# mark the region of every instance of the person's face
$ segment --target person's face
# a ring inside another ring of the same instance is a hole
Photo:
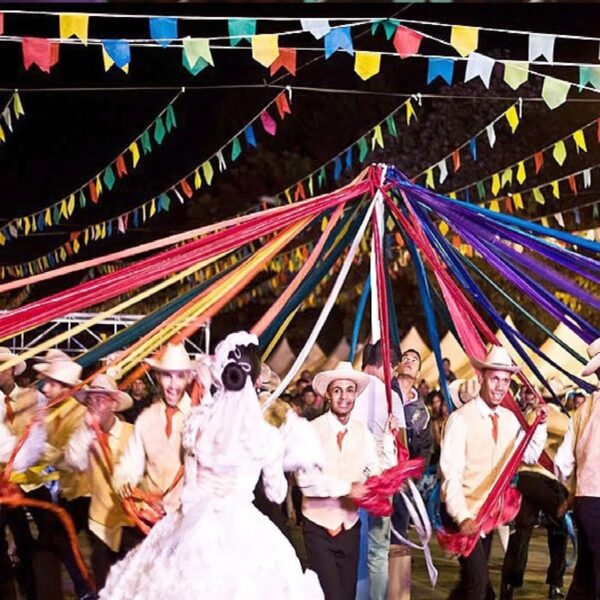
[[[88,409],[97,415],[100,422],[104,421],[113,414],[117,405],[117,401],[109,394],[98,392],[89,393],[88,400]]]
[[[136,379],[132,384],[131,391],[133,396],[139,398],[143,396],[145,392],[145,383],[140,379]]]
[[[14,374],[14,367],[4,370],[4,371],[0,372],[0,388],[4,388],[5,386],[9,386],[15,383]]]
[[[328,394],[332,413],[339,418],[343,418],[349,416],[355,404],[357,387],[355,382],[350,380],[336,380],[331,382],[328,388]]]
[[[450,373],[450,361],[446,359],[444,360],[443,361],[443,368],[445,373],[448,374]]]
[[[306,381],[308,382],[312,381],[312,376],[310,372],[311,371],[304,370],[301,375],[301,379]]]
[[[536,395],[530,389],[526,389],[523,394],[523,402],[524,408],[535,408],[538,402]]]
[[[419,357],[415,353],[411,352],[406,352],[402,357],[400,362],[399,373],[401,376],[414,378],[415,380],[420,368],[420,364]]]
[[[580,407],[585,401],[585,396],[581,394],[576,394],[573,398],[573,408],[576,409]]]
[[[307,392],[304,392],[303,397],[304,404],[310,406],[314,405],[316,401],[317,397],[315,393],[311,391]]]
[[[480,376],[481,387],[480,396],[492,408],[500,405],[510,386],[510,373],[502,370],[493,370],[485,369]]]
[[[440,396],[439,395],[435,395],[432,399],[432,409],[435,415],[436,414],[440,411],[442,405],[442,401]]]
[[[190,379],[190,374],[186,371],[163,371],[158,373],[158,380],[166,403],[171,406],[177,406],[182,397],[185,392]]]
[[[42,385],[41,390],[42,394],[50,401],[54,400],[65,394],[69,388],[69,387],[55,380],[51,379],[45,379]]]
[[[308,381],[306,381],[302,379],[301,379],[297,381],[296,386],[297,391],[298,395],[302,395],[304,388],[308,385]]]

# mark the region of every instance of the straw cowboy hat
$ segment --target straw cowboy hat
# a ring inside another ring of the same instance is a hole
[[[168,344],[162,355],[155,354],[154,357],[146,359],[145,362],[153,369],[157,371],[192,371],[194,366],[183,344]]]
[[[507,350],[500,346],[493,345],[483,361],[481,361],[473,357],[469,357],[474,368],[480,371],[488,369],[491,370],[501,370],[516,373],[520,371],[521,367],[514,364]]]
[[[590,360],[588,362],[581,373],[583,377],[593,375],[600,367],[600,338],[598,338],[588,346],[587,351]]]
[[[574,384],[570,382],[566,384],[557,376],[552,376],[547,379],[547,382],[550,388],[550,390],[544,387],[541,394],[544,399],[552,399],[554,394],[557,398],[561,398],[567,394],[567,393],[575,388]]]
[[[53,360],[55,361],[34,365],[33,367],[43,378],[52,379],[68,386],[74,386],[81,383],[80,378],[82,367],[78,364],[71,360]]]
[[[352,363],[344,361],[340,361],[335,369],[321,372],[314,377],[312,384],[313,389],[320,395],[324,396],[329,386],[333,381],[340,380],[349,380],[355,382],[357,387],[357,395],[366,389],[370,382],[369,376],[366,374],[353,368]]]
[[[35,357],[34,360],[37,362],[47,363],[52,362],[56,360],[72,360],[66,353],[59,349],[51,348],[42,356]]]
[[[6,362],[12,359],[18,358],[18,356],[12,353],[8,348],[4,347],[0,347],[0,362]],[[26,365],[25,361],[21,361],[14,366],[14,375],[17,376],[21,375],[26,369]]]
[[[448,387],[451,399],[455,408],[459,408],[477,397],[480,391],[480,385],[478,379],[474,377],[469,379],[457,379],[450,383]]]
[[[85,387],[74,394],[75,398],[81,403],[85,405],[87,404],[89,394],[94,393],[101,393],[109,395],[117,401],[117,406],[114,412],[121,412],[133,407],[133,400],[130,395],[118,389],[116,381],[108,375],[104,374],[97,374],[92,380],[89,387]]]
[[[280,385],[281,381],[280,377],[265,363],[262,363],[258,383],[258,387],[262,390],[267,391],[272,393]]]

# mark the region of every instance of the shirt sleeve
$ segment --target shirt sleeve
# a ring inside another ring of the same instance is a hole
[[[463,479],[465,467],[465,456],[466,434],[463,419],[459,414],[454,413],[449,418],[446,424],[441,445],[440,466],[442,477],[442,493],[445,500],[447,512],[458,525],[467,518],[475,518],[468,509],[463,490]]]
[[[562,483],[566,483],[575,470],[575,437],[574,422],[576,417],[573,417],[570,421],[567,431],[559,448],[554,458],[554,470],[557,477]]]
[[[87,470],[89,465],[89,449],[95,437],[94,431],[84,424],[78,430],[74,432],[69,441],[65,450],[65,459],[67,464],[71,467],[82,472]]]
[[[283,456],[284,452],[283,443],[277,431],[273,430],[273,440],[269,447],[272,449],[271,455],[263,467],[262,472],[262,479],[266,496],[272,502],[280,504],[284,501],[287,491],[287,480],[284,473],[283,466]]]
[[[141,430],[145,421],[143,412],[138,418],[134,426],[134,433],[130,437],[128,443],[114,472],[113,479],[115,488],[119,488],[126,484],[134,486],[138,484],[144,475],[145,469],[145,451],[141,434]]]
[[[546,423],[539,423],[523,455],[522,463],[533,465],[537,463],[544,449],[547,438],[547,427]]]

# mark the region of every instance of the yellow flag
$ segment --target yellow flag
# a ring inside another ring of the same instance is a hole
[[[129,146],[129,149],[132,155],[132,159],[133,167],[135,167],[139,161],[140,155],[139,149],[137,144],[138,143],[134,142]]]
[[[278,34],[260,34],[252,36],[251,40],[252,54],[253,59],[255,60],[265,67],[269,67],[279,56]]]
[[[47,209],[45,213],[44,221],[46,225],[51,226],[52,224],[52,217],[50,209]]]
[[[194,184],[195,190],[201,189],[200,188],[202,184],[202,180],[198,169],[196,169],[194,175]]]
[[[95,184],[97,197],[99,197],[102,193],[103,190],[101,181],[99,176],[97,176]]]
[[[372,150],[374,150],[376,145],[378,145],[382,148],[384,148],[384,144],[383,140],[382,131],[381,125],[379,123],[374,129],[373,135],[371,143]]]
[[[515,61],[504,61],[504,82],[514,90],[527,81],[529,73],[529,66],[527,62]]]
[[[519,124],[519,117],[515,106],[514,105],[508,109],[505,114],[507,120],[511,128],[513,135]]]
[[[450,43],[462,56],[466,56],[478,48],[478,36],[479,28],[466,26],[452,26]]]
[[[555,198],[560,198],[560,193],[559,182],[558,180],[551,182],[552,192]]]
[[[524,206],[521,193],[515,193],[512,197],[515,207],[519,209],[523,209],[525,207]]]
[[[426,186],[431,189],[434,189],[435,187],[434,179],[433,174],[433,169],[429,168],[426,172]]]
[[[67,210],[68,216],[71,216],[73,213],[75,205],[75,195],[71,194],[69,198],[67,206]]]
[[[489,208],[490,210],[496,212],[500,212],[500,209],[499,204],[497,200],[494,200],[490,203]]]
[[[102,50],[103,60],[105,71],[107,71],[115,64],[106,51],[103,46]],[[124,71],[127,75],[128,74],[129,70],[129,63],[128,63],[122,67],[123,73]]]
[[[491,186],[492,193],[495,197],[497,195],[500,189],[500,179],[498,173],[494,173],[492,177],[492,188]]]
[[[409,99],[406,103],[406,117],[407,125],[410,125],[411,119],[412,117],[417,118],[414,108],[413,108],[411,100]]]
[[[582,151],[587,152],[587,148],[584,134],[583,130],[580,129],[573,134],[573,138],[576,145],[577,152],[579,153],[579,149],[584,150]]]
[[[555,144],[553,151],[553,156],[557,163],[561,166],[564,164],[567,155],[565,143],[561,140]]]
[[[211,184],[214,172],[211,164],[210,161],[206,161],[202,166],[205,181],[209,185]]]
[[[84,45],[87,45],[89,16],[85,14],[60,14],[60,38],[67,39],[73,35],[80,39]]]
[[[449,230],[449,226],[448,225],[445,221],[441,221],[439,225],[439,229],[443,236],[447,234]]]
[[[451,199],[456,199],[456,193],[454,192],[450,192],[448,195],[448,197],[453,198]]]
[[[20,116],[25,114],[24,111],[19,94],[15,91],[14,98],[13,107],[15,115],[18,119]]]
[[[381,55],[379,52],[357,51],[355,53],[355,61],[354,70],[364,81],[375,75],[380,71],[381,61]]]
[[[150,204],[149,217],[153,217],[156,212],[156,206],[155,199],[153,199]]]
[[[549,221],[547,217],[542,217],[541,220],[542,225],[546,227],[548,227],[550,226]]]
[[[0,140],[3,142],[6,140],[4,130],[0,124]]]
[[[537,188],[533,188],[533,196],[536,202],[540,203],[541,204],[545,204],[545,199],[540,189],[541,188],[535,187]]]
[[[59,213],[66,219],[68,218],[67,207],[67,203],[65,199],[63,199],[60,204]]]
[[[77,238],[76,237],[73,241],[73,250],[76,255],[78,253],[80,248],[80,244]]]
[[[524,161],[522,161],[518,163],[518,164],[516,177],[518,182],[521,184],[525,181],[527,176],[525,168]]]
[[[67,259],[67,255],[68,256],[65,248],[61,246],[60,251],[60,257],[63,262]]]
[[[502,188],[503,188],[507,185],[512,185],[512,181],[513,175],[512,168],[509,167],[503,172],[501,180]]]
[[[30,228],[30,224],[29,219],[30,218],[26,217],[24,219],[24,234],[27,235],[29,234]]]

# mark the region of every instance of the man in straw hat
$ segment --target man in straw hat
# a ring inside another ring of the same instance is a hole
[[[478,531],[475,520],[480,509],[518,444],[524,433],[516,416],[501,405],[510,385],[511,375],[519,371],[520,367],[514,365],[507,351],[503,347],[492,346],[484,361],[471,358],[472,365],[479,373],[481,388],[477,397],[452,413],[448,420],[442,440],[440,463],[443,507],[441,512],[445,515],[448,528],[455,527],[464,535],[475,535]],[[467,557],[460,556],[460,579],[449,598],[459,600],[486,600],[495,597],[489,578],[488,560],[492,539],[492,534],[479,540],[472,553]],[[546,427],[543,423],[536,431],[523,457],[523,461],[530,464],[536,463],[543,449],[546,438]],[[545,413],[546,409],[540,406],[539,411]]]
[[[527,563],[529,543],[534,528],[537,523],[540,511],[545,515],[550,563],[547,571],[546,582],[549,586],[548,598],[553,599],[565,597],[562,590],[566,561],[568,533],[564,515],[567,509],[568,489],[558,481],[554,474],[538,463],[534,465],[522,465],[519,470],[517,488],[521,493],[522,498],[520,510],[515,520],[514,531],[511,532],[502,570],[501,600],[512,600],[514,588],[522,587]],[[569,423],[569,417],[557,404],[548,402],[547,429],[548,437],[544,448],[549,457],[553,460],[567,430]],[[539,404],[539,395],[534,393],[533,398],[521,388],[521,394],[528,399],[524,415],[530,425],[534,422]],[[543,394],[549,401],[556,397],[561,399],[566,389],[558,378],[549,378],[548,382],[554,394]]]
[[[113,488],[111,473],[112,469],[119,461],[134,429],[132,425],[120,419],[117,415],[130,408],[134,404],[128,393],[120,391],[114,379],[104,373],[94,376],[89,386],[75,393],[75,398],[87,408],[85,423],[72,435],[65,452],[66,462],[75,470],[86,473],[91,487],[91,498],[88,522],[92,548],[91,561],[92,569],[98,590],[103,587],[110,567],[141,540],[141,535],[131,525],[130,521],[123,511],[120,500]],[[104,455],[107,450],[109,459]]]
[[[365,425],[350,418],[356,398],[370,383],[368,375],[354,369],[350,362],[340,362],[335,369],[318,373],[313,381],[313,386],[318,393],[330,401],[330,410],[310,423],[320,442],[324,456],[324,468],[297,472],[298,483],[304,495],[302,510],[304,519],[303,530],[307,555],[312,568],[316,571],[327,600],[353,600],[356,594],[360,528],[357,509],[352,500],[365,495],[366,489],[364,482],[368,476],[380,473],[382,468],[377,452],[375,440]],[[391,456],[386,456],[388,467],[396,463],[395,450],[391,441],[384,446],[390,449]],[[387,434],[391,439],[393,434],[388,430]]]
[[[177,480],[182,464],[182,432],[185,418],[191,408],[191,399],[186,390],[191,381],[194,366],[183,344],[167,344],[163,351],[145,361],[151,368],[161,393],[161,401],[154,403],[143,411],[136,420],[134,434],[130,439],[119,465],[115,467],[114,479],[115,485],[120,495],[126,497],[131,495],[133,487],[139,484],[145,491],[162,497],[162,506],[166,512],[177,510],[180,504],[180,496],[183,479]]]
[[[563,441],[555,457],[555,472],[564,483],[573,475],[575,480],[574,517],[577,526],[578,546],[578,554],[572,582],[567,596],[568,600],[585,599],[593,600],[600,598],[600,446],[600,386],[574,413]],[[582,372],[583,377],[595,375],[600,382],[600,337],[587,348],[589,360]]]
[[[21,436],[25,428],[34,418],[40,409],[43,398],[35,388],[24,388],[17,385],[15,378],[23,374],[26,368],[25,361],[19,361],[13,366],[0,371],[0,422],[4,432],[0,446],[8,458],[14,445]],[[14,540],[19,561],[16,575],[27,600],[35,600],[35,588],[31,579],[34,539],[30,530],[26,512],[23,507],[9,508],[3,505],[0,509],[0,532],[4,532],[7,525],[10,529]],[[4,364],[10,360],[19,360],[7,347],[0,347],[0,364]],[[6,558],[8,550],[5,536],[0,534],[0,561]],[[18,476],[23,482],[22,488],[25,493],[32,491],[35,486],[25,484],[26,474]],[[41,428],[39,433],[45,437],[45,432]],[[38,451],[33,463],[40,457]],[[11,570],[2,569],[7,575]]]
[[[73,471],[64,461],[64,453],[68,442],[73,433],[83,424],[86,412],[84,407],[68,394],[70,390],[81,383],[81,366],[69,358],[63,358],[55,350],[45,361],[33,366],[38,373],[41,380],[41,391],[48,403],[59,401],[57,405],[51,407],[45,419],[48,439],[42,461],[55,469],[58,474],[59,493],[58,504],[69,513],[78,531],[87,531],[87,517],[89,509],[89,483],[85,475]],[[62,524],[56,517],[44,510],[43,522],[38,523],[39,535],[34,560],[34,570],[38,598],[61,598],[60,568],[56,558],[60,558],[66,567],[73,582],[78,599],[90,597],[92,591],[77,566],[72,549]],[[46,492],[46,488],[39,488]]]

